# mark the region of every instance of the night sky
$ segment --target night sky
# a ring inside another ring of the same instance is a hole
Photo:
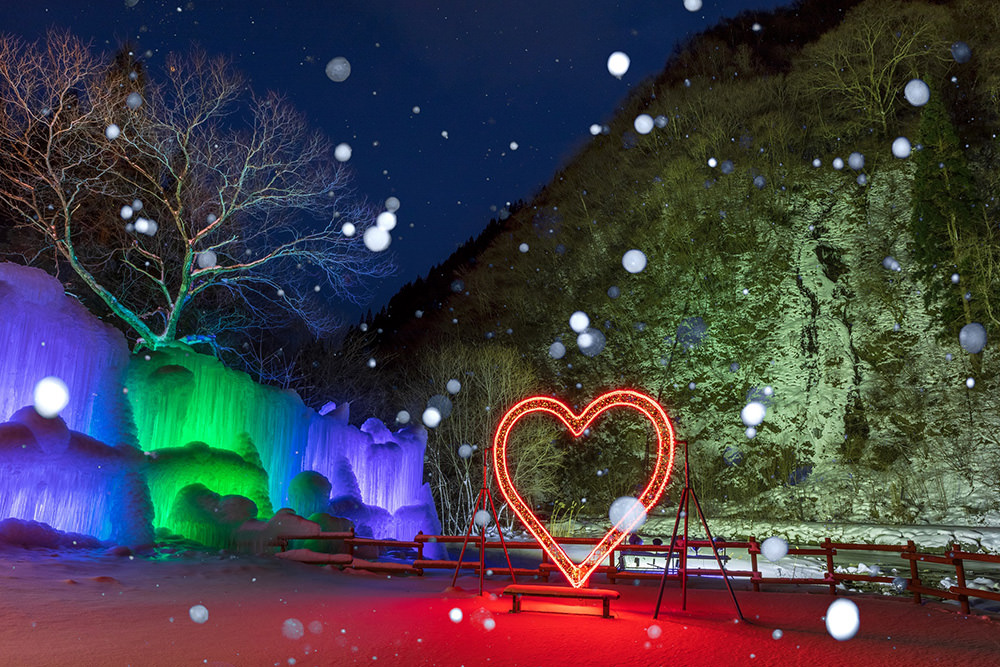
[[[529,199],[590,137],[589,125],[609,120],[632,86],[660,72],[678,42],[746,9],[768,10],[786,3],[773,0],[706,0],[700,12],[687,11],[682,0],[636,0],[613,3],[587,0],[505,0],[501,2],[390,0],[301,0],[294,2],[119,0],[0,1],[0,28],[34,40],[50,26],[65,27],[110,53],[127,40],[155,68],[169,51],[187,51],[192,44],[232,59],[257,92],[280,91],[335,143],[350,143],[356,193],[375,203],[395,195],[402,203],[391,249],[401,270],[379,289],[371,308],[376,311],[402,286],[445,259],[457,246],[479,233],[507,202]],[[346,82],[332,82],[325,74],[326,63],[338,55],[348,59],[352,71]],[[607,72],[607,56],[620,49],[631,57],[631,67],[620,81]]]

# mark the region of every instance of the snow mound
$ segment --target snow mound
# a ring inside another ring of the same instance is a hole
[[[27,548],[71,549],[96,549],[104,546],[100,541],[91,536],[60,531],[45,523],[34,521],[28,521],[12,518],[0,520],[0,545]]]

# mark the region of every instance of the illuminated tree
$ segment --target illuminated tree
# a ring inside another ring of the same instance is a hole
[[[840,27],[825,34],[816,42],[805,47],[798,65],[798,75],[792,79],[797,85],[796,92],[803,101],[812,101],[814,116],[826,122],[836,121],[852,132],[873,128],[883,133],[887,132],[903,100],[901,92],[909,78],[921,76],[929,63],[948,61],[948,43],[941,36],[949,24],[947,10],[920,2],[897,2],[863,3],[849,12]]]
[[[975,205],[978,199],[973,181],[955,129],[939,96],[934,94],[923,111],[920,128],[922,149],[915,155],[916,169],[913,188],[914,204],[911,225],[914,237],[914,256],[920,264],[919,274],[928,279],[929,286],[924,299],[930,305],[943,297],[942,321],[953,335],[963,325],[973,321],[972,306],[959,289],[942,280],[943,275],[956,271],[968,282],[982,277],[974,268],[974,250],[979,244]]]
[[[366,250],[359,237],[350,238],[339,230],[349,221],[361,233],[371,222],[372,212],[349,194],[346,170],[334,160],[328,140],[307,128],[304,119],[273,93],[260,97],[247,93],[246,82],[222,59],[209,59],[204,53],[166,57],[163,82],[148,81],[139,64],[120,60],[113,66],[69,33],[51,32],[42,43],[28,43],[11,36],[0,37],[0,201],[10,209],[19,235],[33,237],[36,249],[50,248],[145,345],[156,349],[188,334],[201,341],[215,333],[285,313],[319,335],[336,325],[327,301],[331,295],[360,305],[365,298],[365,280],[390,274],[391,261]],[[191,317],[200,306],[213,316]]]

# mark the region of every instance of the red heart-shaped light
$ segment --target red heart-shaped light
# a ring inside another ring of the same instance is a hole
[[[629,525],[614,525],[604,536],[582,563],[576,564],[570,559],[515,489],[507,466],[506,451],[511,430],[522,417],[533,412],[544,412],[556,416],[578,438],[599,415],[612,408],[625,407],[639,411],[653,424],[657,438],[657,455],[651,479],[638,498],[647,512],[655,506],[667,486],[673,462],[675,443],[672,426],[663,408],[653,398],[632,390],[615,390],[599,396],[578,415],[562,402],[550,397],[538,396],[523,400],[511,408],[501,419],[494,438],[493,449],[494,470],[500,490],[510,506],[574,588],[582,587],[604,558],[624,540],[640,518],[629,512],[618,523],[631,520]]]

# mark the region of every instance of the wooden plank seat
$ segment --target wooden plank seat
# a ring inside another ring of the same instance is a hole
[[[506,587],[503,591],[502,595],[510,595],[512,599],[512,608],[511,613],[517,613],[521,611],[521,598],[525,596],[579,599],[600,599],[602,603],[602,618],[613,618],[610,613],[610,600],[620,598],[620,594],[617,590],[592,588],[574,588],[562,586],[550,586],[519,584],[514,584]]]

